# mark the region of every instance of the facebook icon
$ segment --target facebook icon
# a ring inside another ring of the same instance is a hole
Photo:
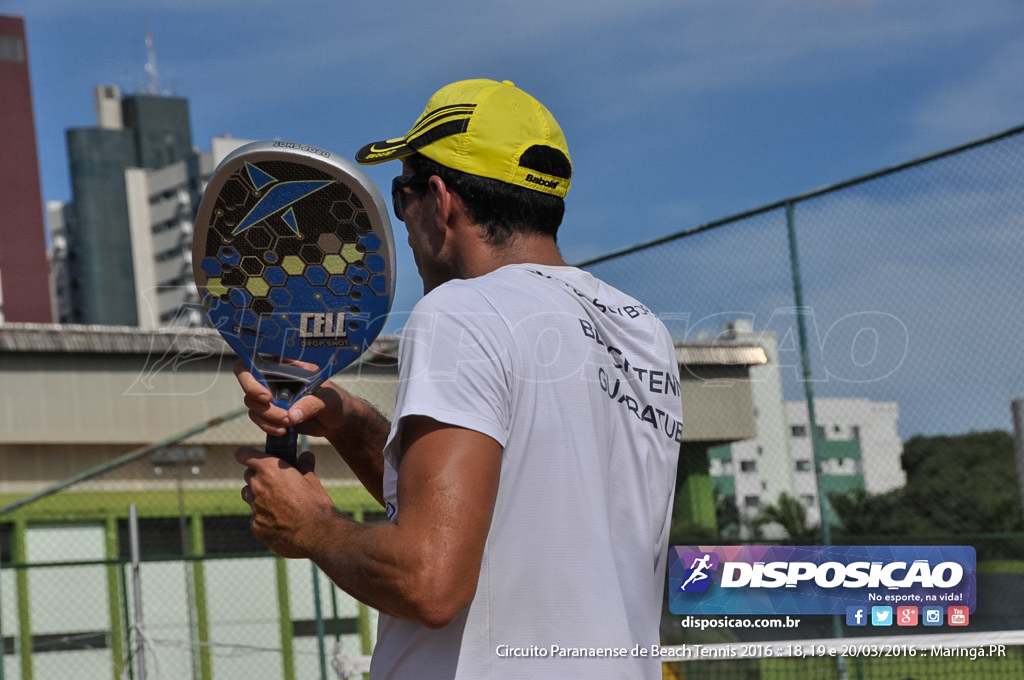
[[[846,624],[849,626],[867,626],[867,619],[866,608],[862,606],[848,606],[846,614]]]

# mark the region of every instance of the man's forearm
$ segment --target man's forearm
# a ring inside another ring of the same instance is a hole
[[[380,611],[431,627],[444,626],[471,604],[474,597],[500,477],[501,447],[493,438],[471,430],[445,425],[422,416],[411,416],[403,424],[402,450],[396,494],[402,509],[389,523],[369,526],[356,523],[340,514],[315,473],[313,456],[301,455],[296,468],[281,466],[277,460],[252,447],[241,447],[235,458],[248,468],[242,496],[253,509],[253,530],[256,536],[283,557],[312,559],[340,588]],[[339,407],[329,431],[320,431],[341,451],[347,452],[367,486],[382,480],[381,449],[387,433],[387,420],[363,402],[351,405],[345,417]]]
[[[319,527],[319,538],[307,555],[337,585],[355,598],[381,612],[434,628],[443,627],[468,606],[476,587],[475,575],[479,569],[479,563],[466,574],[448,566],[442,548],[431,543],[425,531],[413,537],[394,524],[363,526],[338,515],[330,522]]]
[[[368,527],[355,524],[336,513],[306,537],[305,553],[344,590],[378,610],[434,628],[446,625],[473,601],[500,478],[501,446],[489,436],[467,429],[446,425],[422,416],[411,416],[403,423],[402,454],[399,464],[397,494],[402,508],[390,523]]]
[[[383,487],[383,451],[390,429],[390,423],[380,412],[365,400],[350,395],[345,405],[346,413],[346,427],[326,434],[326,438],[339,453],[358,479],[380,504],[384,506]]]

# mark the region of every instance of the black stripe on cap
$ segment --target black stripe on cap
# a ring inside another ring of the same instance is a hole
[[[467,117],[462,119],[454,120],[431,127],[430,129],[418,136],[407,139],[407,143],[410,148],[417,151],[438,141],[449,136],[466,132],[470,121]]]
[[[428,126],[431,126],[444,119],[459,116],[471,117],[475,110],[477,104],[452,104],[436,109],[424,114],[416,123],[406,137],[415,137],[419,131]]]

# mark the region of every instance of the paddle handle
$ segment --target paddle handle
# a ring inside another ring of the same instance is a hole
[[[297,444],[298,434],[295,427],[289,427],[284,435],[267,435],[265,449],[266,453],[276,457],[282,459],[292,466],[297,466]]]

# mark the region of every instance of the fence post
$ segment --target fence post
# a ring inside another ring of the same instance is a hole
[[[113,669],[113,680],[120,680],[126,660],[124,631],[125,623],[122,619],[122,609],[120,579],[120,564],[113,563],[119,556],[117,521],[116,515],[110,513],[105,520],[105,557],[113,562],[106,567],[108,606],[108,614],[110,622],[110,653]]]
[[[328,680],[327,675],[324,619],[322,610],[320,580],[319,577],[319,569],[315,563],[310,561],[312,580],[315,615],[315,622],[318,650],[320,674],[321,680]]]
[[[818,501],[823,545],[832,545],[831,532],[827,513],[828,501],[821,483],[822,471],[821,447],[814,407],[814,396],[812,383],[810,357],[807,346],[807,338],[805,318],[806,310],[804,306],[801,273],[797,245],[793,202],[789,200],[786,204],[786,221],[797,319],[802,371],[802,378],[808,414],[808,424],[815,467],[815,479],[818,495]],[[839,615],[832,615],[834,636],[841,639],[844,635],[842,624]],[[845,656],[838,656],[837,661],[840,680],[847,679],[847,668]]]
[[[274,557],[277,588],[279,617],[279,626],[282,655],[282,677],[286,680],[295,680],[294,653],[294,633],[290,607],[290,599],[287,566],[285,558]]]
[[[805,317],[807,309],[804,305],[801,274],[796,237],[793,203],[788,201],[785,211],[797,320],[802,372],[802,378],[808,415],[808,424],[815,467],[815,477],[818,494],[818,501],[823,545],[831,545],[831,533],[827,513],[827,499],[821,486],[822,462],[820,441],[816,420],[813,389],[811,378],[812,373],[808,348]]]
[[[134,503],[129,508],[129,530],[131,557],[131,578],[134,613],[133,629],[135,638],[134,653],[136,660],[138,672],[138,680],[146,680],[146,669],[144,657],[145,649],[142,596],[140,573],[140,554],[137,509]]]
[[[194,603],[196,614],[196,636],[199,648],[198,652],[200,676],[201,680],[211,680],[213,675],[210,645],[210,627],[205,576],[205,540],[203,520],[203,516],[197,513],[191,516],[189,526],[189,545],[192,562],[193,588]]]
[[[23,519],[17,519],[14,524],[11,538],[12,562],[18,565],[15,572],[19,629],[18,649],[21,657],[21,680],[33,680],[33,638],[31,622],[31,608],[29,594],[29,577],[26,565],[27,561],[27,548],[26,544],[27,522]]]
[[[1024,503],[1024,398],[1013,400],[1011,406],[1012,418],[1014,429],[1014,444],[1018,477],[1019,486],[1021,493],[1022,503]]]
[[[328,680],[327,673],[327,656],[325,642],[325,627],[322,608],[319,569],[314,562],[310,561],[315,613],[315,621],[318,650],[320,674],[321,680]],[[300,452],[308,450],[308,435],[301,435],[299,439]]]

